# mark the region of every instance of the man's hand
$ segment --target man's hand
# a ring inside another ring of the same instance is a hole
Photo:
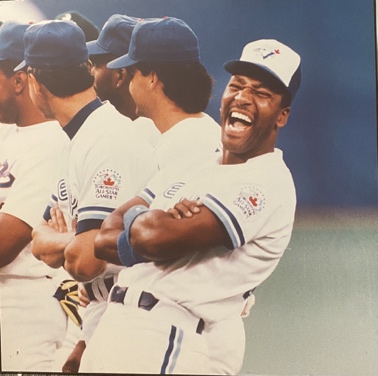
[[[65,220],[64,216],[57,203],[50,209],[50,213],[51,219],[49,219],[48,224],[50,227],[61,233],[68,232],[68,229]]]
[[[81,359],[84,351],[86,347],[86,344],[84,340],[79,340],[71,353],[68,357],[62,368],[62,372],[67,373],[72,373],[77,374],[79,370]]]
[[[58,268],[64,265],[65,260],[64,251],[68,244],[74,239],[75,235],[74,228],[69,232],[63,213],[57,203],[50,209],[50,218],[47,223],[45,220],[41,225],[34,228],[32,234],[33,239],[32,246],[32,252],[35,257],[53,268]]]
[[[167,210],[167,213],[171,214],[175,219],[189,218],[196,214],[200,213],[200,207],[204,205],[203,204],[201,200],[190,200],[184,199],[178,203],[172,208]]]
[[[79,283],[78,286],[78,290],[79,302],[80,306],[85,308],[90,302],[89,298],[88,297],[87,293],[83,284],[81,283]]]

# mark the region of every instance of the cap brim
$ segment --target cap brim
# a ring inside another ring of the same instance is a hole
[[[117,69],[127,67],[135,64],[139,62],[129,57],[128,54],[126,54],[116,59],[111,61],[107,64],[107,68],[113,69]]]
[[[108,54],[109,52],[97,44],[97,40],[93,41],[91,41],[86,43],[88,49],[88,53],[89,55],[93,55]]]
[[[13,71],[15,72],[20,70],[24,68],[24,66],[25,68],[27,64],[26,64],[25,60],[23,61],[18,65],[15,67]]]
[[[285,89],[288,90],[288,88],[281,80],[277,75],[272,72],[264,67],[260,66],[260,65],[245,61],[235,60],[225,62],[224,66],[225,70],[234,75],[242,75],[254,78],[259,78],[261,79],[273,81],[280,85]]]

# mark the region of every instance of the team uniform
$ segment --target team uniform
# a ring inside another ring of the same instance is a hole
[[[204,154],[204,158],[207,154],[222,150],[220,139],[221,137],[221,130],[219,124],[207,114],[203,113],[202,118],[196,118],[190,117],[181,121],[165,132],[161,135],[154,149],[155,158],[160,169],[171,163],[177,163],[180,159],[184,160],[188,158],[192,159],[196,155]]]
[[[99,229],[103,221],[113,210],[132,197],[140,190],[155,172],[156,168],[152,158],[152,148],[133,127],[131,120],[119,114],[109,102],[102,102],[97,98],[79,111],[69,123],[63,129],[71,140],[63,152],[61,159],[62,163],[56,190],[51,197],[51,201],[44,214],[44,218],[47,222],[50,217],[50,209],[56,202],[63,213],[69,230],[74,231],[78,234],[93,229]],[[105,306],[109,291],[115,280],[118,272],[122,267],[110,264],[106,271],[92,281],[84,284],[91,302],[84,311],[83,320],[83,339],[88,341]]]
[[[155,148],[156,145],[158,141],[161,136],[161,134],[151,119],[144,117],[139,117],[132,122],[132,123],[138,133],[140,133],[140,137],[147,141],[151,146],[151,147]]]
[[[0,145],[4,142],[8,135],[15,131],[16,131],[17,127],[15,124],[6,124],[0,123]]]
[[[222,246],[206,251],[199,250],[168,265],[159,265],[152,262],[138,264],[124,269],[119,274],[117,283],[110,293],[108,308],[104,315],[85,352],[81,370],[85,372],[157,373],[172,373],[211,374],[206,333],[213,325],[239,317],[250,291],[260,284],[273,272],[290,240],[296,204],[295,189],[291,175],[282,158],[282,152],[277,149],[273,152],[259,156],[237,165],[221,165],[217,156],[201,167],[179,171],[173,167],[164,169],[152,179],[140,195],[154,209],[168,210],[183,197],[190,200],[199,198],[222,222],[233,244],[232,251]],[[219,340],[225,343],[228,339],[220,335]]]
[[[56,271],[34,257],[29,243],[13,261],[0,269],[0,304],[1,326],[1,358],[3,371],[53,371],[55,349],[60,347],[66,333],[67,317],[57,300],[53,296],[58,286],[55,279]],[[33,228],[40,223],[47,196],[52,190],[59,154],[68,139],[57,122],[46,122],[26,127],[15,127],[14,131],[6,138],[0,150],[0,200],[5,202],[0,212],[19,218]]]

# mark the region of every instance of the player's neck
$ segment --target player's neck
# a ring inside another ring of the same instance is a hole
[[[170,106],[170,108],[166,109],[161,108],[159,112],[155,117],[155,119],[152,119],[157,127],[161,134],[165,133],[177,124],[182,121],[189,118],[199,118],[203,117],[203,113],[196,113],[194,114],[186,112],[177,106]]]
[[[41,123],[46,121],[46,119],[42,112],[35,106],[31,100],[29,95],[27,93],[18,103],[18,117],[15,124],[19,127],[25,127]]]
[[[96,99],[96,94],[93,88],[91,88],[82,92],[69,97],[63,98],[54,97],[50,104],[54,114],[54,117],[60,124],[63,127],[68,124],[77,113],[84,107],[91,102]]]

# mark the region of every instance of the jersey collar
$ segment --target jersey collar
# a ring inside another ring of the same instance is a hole
[[[103,104],[99,98],[97,98],[82,108],[70,121],[67,125],[63,127],[63,129],[71,140],[72,140],[78,131],[89,115]]]

